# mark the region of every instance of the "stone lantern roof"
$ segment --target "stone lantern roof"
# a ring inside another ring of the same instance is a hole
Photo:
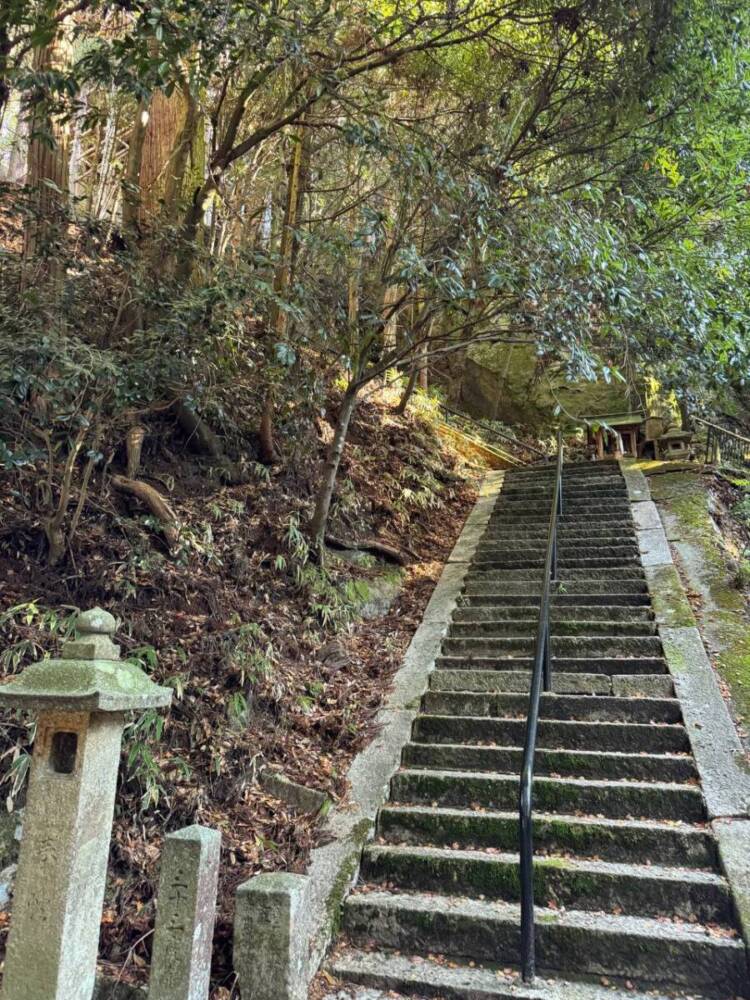
[[[137,664],[119,659],[119,648],[111,640],[117,626],[114,617],[99,607],[80,614],[76,622],[77,638],[64,644],[61,659],[46,659],[32,665],[7,684],[0,686],[0,707],[54,711],[101,712],[118,713],[168,705],[172,697],[172,691],[153,682]]]

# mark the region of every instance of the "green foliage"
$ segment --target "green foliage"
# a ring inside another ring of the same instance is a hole
[[[39,659],[48,652],[52,642],[64,642],[74,633],[76,614],[75,609],[58,609],[39,606],[38,600],[13,606],[0,613],[0,638],[4,644],[0,655],[0,672],[5,675],[19,672],[24,667]]]
[[[231,671],[237,675],[241,686],[252,685],[272,675],[275,658],[273,646],[260,625],[254,622],[247,622],[239,625],[228,634],[229,649],[227,655],[227,663]]]
[[[135,782],[141,788],[141,797],[140,804],[142,812],[158,806],[164,794],[163,769],[154,752],[155,746],[162,741],[165,722],[164,716],[156,710],[150,708],[136,720],[125,727],[124,740],[126,751],[126,780]]]
[[[70,202],[79,223],[76,247],[64,235],[41,248],[38,272],[57,259],[58,281],[29,281],[29,260],[10,252],[0,283],[0,462],[19,478],[33,466],[44,484],[31,501],[52,548],[56,531],[68,546],[78,518],[67,502],[107,467],[130,416],[160,413],[174,399],[201,413],[240,457],[237,466],[265,481],[272,473],[253,459],[247,427],[269,401],[285,460],[292,461],[337,379],[353,397],[391,370],[413,372],[419,362],[438,367],[471,344],[530,341],[538,356],[539,377],[633,382],[645,369],[688,400],[746,380],[748,368],[747,48],[748,26],[740,3],[589,0],[569,8],[556,3],[372,3],[295,0],[279,5],[171,0],[121,11],[95,2],[70,27],[70,54],[64,65],[40,72],[29,65],[29,48],[56,39],[53,6],[12,3],[0,17],[0,77],[43,130],[66,122],[83,145],[115,123],[128,122],[134,142],[146,108],[157,117],[160,100],[183,100],[196,128],[173,149],[175,163],[188,145],[190,197],[166,196],[154,217],[131,227],[122,211],[99,212],[91,189]],[[291,525],[276,568],[293,574],[327,623],[338,616],[326,578],[311,566],[300,522]],[[183,534],[172,555],[183,562],[216,559],[209,521],[201,533]],[[402,483],[402,509],[438,504],[433,483]],[[10,194],[28,229],[39,210],[38,191]],[[132,177],[111,189],[113,204],[138,202],[142,194]],[[303,161],[296,206],[291,204],[292,162]],[[334,513],[356,510],[357,498],[340,491]],[[86,175],[92,178],[120,169],[108,161]],[[206,165],[198,153],[210,131]]]

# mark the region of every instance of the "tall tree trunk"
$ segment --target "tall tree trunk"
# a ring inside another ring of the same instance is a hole
[[[162,91],[155,91],[149,102],[142,101],[138,107],[129,145],[128,163],[123,185],[123,224],[127,227],[153,227],[161,219],[173,222],[179,214],[184,193],[188,164],[191,157],[202,184],[203,176],[202,152],[205,144],[198,141],[201,120],[197,103],[188,86],[184,84],[167,97]]]
[[[147,273],[161,275],[174,274],[179,256],[174,248],[165,248],[156,238],[160,223],[173,224],[182,209],[190,159],[203,180],[203,164],[199,161],[204,152],[204,143],[197,141],[201,123],[198,104],[185,83],[168,97],[160,91],[156,91],[149,102],[141,102],[138,106],[129,145],[127,166],[122,186],[123,204],[122,214],[123,228],[133,241],[138,240],[142,247],[139,267],[128,291],[128,303],[122,312],[115,336],[121,337],[147,322],[135,291],[138,275],[143,279]]]
[[[25,288],[32,284],[47,286],[55,299],[61,294],[64,271],[62,244],[65,238],[68,201],[68,125],[50,110],[47,93],[39,92],[33,100],[30,116],[30,136],[27,160],[27,183],[31,193],[30,215],[25,227],[23,254],[25,263],[23,281]],[[70,49],[62,26],[57,34],[46,46],[35,49],[33,53],[33,68],[36,73],[42,74],[63,69],[69,61]]]
[[[292,285],[297,252],[296,228],[301,214],[305,185],[304,180],[308,165],[308,148],[305,127],[296,130],[294,147],[287,174],[287,193],[284,216],[281,232],[280,257],[274,280],[274,290],[281,299],[287,296]],[[266,465],[278,461],[279,455],[274,433],[275,397],[274,383],[270,381],[264,400],[259,431],[261,459]],[[288,313],[278,305],[273,311],[271,319],[271,351],[275,350],[276,344],[284,341],[288,333]],[[269,352],[270,368],[275,364]]]
[[[318,488],[314,512],[311,522],[311,532],[318,551],[322,553],[327,523],[339,468],[352,416],[356,408],[358,388],[350,386],[343,397],[334,435]]]
[[[122,214],[123,229],[127,232],[136,230],[139,222],[141,197],[140,184],[141,168],[144,146],[149,118],[149,102],[142,100],[138,105],[130,136],[126,168],[123,179]]]

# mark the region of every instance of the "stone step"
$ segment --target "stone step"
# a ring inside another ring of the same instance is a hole
[[[558,542],[561,552],[568,548],[575,550],[596,550],[606,546],[624,547],[630,550],[637,547],[638,541],[634,531],[601,532],[597,534],[582,531],[578,534],[559,532]],[[482,537],[480,551],[485,548],[493,550],[504,547],[512,551],[516,548],[523,549],[530,547],[547,551],[547,528],[543,531],[488,531]]]
[[[575,604],[561,605],[557,602],[551,608],[551,623],[574,622],[579,619],[591,621],[620,622],[654,622],[656,615],[650,606],[635,607],[631,605],[597,605]],[[518,604],[495,607],[490,605],[480,606],[465,606],[462,601],[453,613],[453,623],[512,621],[538,619],[539,611],[539,601],[525,605]]]
[[[605,509],[609,503],[615,509],[629,514],[629,502],[627,493],[612,494],[608,491],[600,493],[582,489],[577,491],[569,492],[563,491],[562,516],[566,516],[569,512],[593,506],[598,506]],[[535,509],[543,509],[550,513],[552,502],[552,489],[540,491],[504,491],[500,493],[492,509],[490,517],[509,505],[521,507],[525,505],[533,505]]]
[[[690,751],[689,737],[681,724],[652,725],[648,723],[588,722],[543,719],[539,722],[537,748],[572,749],[656,753],[686,753]],[[505,719],[422,714],[413,723],[412,737],[415,741],[433,743],[486,743],[504,746],[523,746],[525,737],[526,718]]]
[[[621,863],[549,855],[536,857],[534,863],[534,897],[548,906],[583,911],[601,911],[643,917],[665,917],[731,926],[733,922],[731,898],[726,881],[720,876],[711,872]],[[496,852],[438,847],[371,845],[364,850],[361,873],[363,881],[372,885],[395,883],[401,891],[431,891],[450,896],[477,896],[509,902],[520,902],[520,865],[518,852]]]
[[[575,490],[582,491],[592,491],[607,489],[626,491],[627,489],[623,478],[618,475],[601,476],[593,480],[589,477],[577,480],[563,475],[563,490],[567,492]],[[523,490],[546,490],[551,493],[554,486],[555,477],[551,476],[549,481],[543,481],[538,477],[528,480],[506,478],[503,482],[501,492]]]
[[[650,605],[650,599],[645,579],[623,580],[612,583],[605,580],[569,580],[565,585],[565,593],[554,593],[550,595],[553,607],[557,604],[601,603],[610,604],[614,599],[620,604],[631,602]],[[467,604],[477,603],[466,598],[486,597],[490,602],[500,600],[508,604],[521,603],[519,604],[539,603],[542,586],[540,581],[526,580],[514,580],[507,578],[496,580],[467,580],[458,603]],[[631,595],[638,594],[637,600]]]
[[[557,529],[560,537],[577,537],[585,534],[587,527],[591,530],[591,538],[610,536],[614,542],[620,537],[630,540],[635,530],[635,524],[630,513],[626,513],[623,517],[615,520],[605,517],[598,516],[593,520],[588,521],[580,518],[572,518],[564,515],[558,518]],[[534,520],[528,523],[518,516],[514,519],[503,516],[497,513],[488,519],[483,537],[492,537],[493,533],[507,534],[516,530],[519,537],[543,535],[549,526],[549,510],[547,517],[535,515]]]
[[[581,538],[558,539],[558,554],[560,558],[575,556],[587,558],[614,558],[621,555],[627,557],[640,552],[636,541],[618,541],[610,543],[604,539],[592,540]],[[545,557],[547,549],[547,536],[540,536],[536,538],[510,538],[497,540],[491,539],[483,541],[478,551],[485,556],[503,554],[510,552],[527,555],[540,554]]]
[[[611,519],[616,517],[628,521],[631,515],[630,503],[626,499],[620,500],[604,497],[601,501],[589,498],[569,500],[564,506],[560,521],[569,521],[592,515],[602,515]],[[551,511],[550,501],[531,499],[505,499],[501,497],[490,516],[489,523],[508,517],[517,517],[523,521],[532,518],[545,516],[549,518]]]
[[[615,594],[597,584],[598,592],[587,593],[581,587],[568,584],[564,594],[559,593],[551,595],[551,608],[567,608],[573,606],[587,606],[593,608],[599,608],[615,605],[630,608],[651,608],[651,600],[645,582],[637,585],[637,589]],[[457,600],[457,608],[480,608],[529,606],[534,608],[537,615],[540,603],[540,593],[500,593],[482,589],[478,594],[462,593]],[[632,581],[627,584],[632,588]]]
[[[584,477],[589,481],[602,477],[616,477],[621,481],[623,481],[619,464],[614,460],[606,460],[594,463],[579,462],[565,463],[563,467],[563,481],[580,476]],[[534,479],[548,477],[553,480],[557,473],[556,464],[553,460],[537,465],[530,465],[508,471],[505,475],[504,482],[527,478]]]
[[[534,799],[536,808],[543,812],[558,813],[578,813],[595,816],[604,815],[614,818],[639,818],[680,821],[691,823],[706,821],[704,802],[699,788],[693,785],[661,782],[609,781],[588,779],[541,777],[534,780]],[[392,801],[402,803],[434,803],[438,806],[506,810],[517,807],[519,784],[518,775],[488,774],[466,771],[441,771],[421,769],[408,769],[396,773],[391,780]]]
[[[471,561],[472,570],[497,569],[501,570],[536,569],[540,574],[545,564],[546,552],[542,554],[520,552],[495,554],[481,550]],[[634,555],[600,556],[592,556],[581,554],[580,556],[559,555],[557,565],[561,577],[566,569],[593,569],[640,566],[640,558]]]
[[[551,637],[578,636],[595,636],[608,638],[630,636],[653,636],[657,634],[657,627],[654,622],[639,620],[609,620],[602,618],[590,619],[586,618],[575,620],[571,618],[561,619],[557,615],[551,622]],[[472,638],[491,637],[535,637],[538,626],[538,616],[525,618],[519,617],[514,620],[502,619],[492,619],[465,621],[455,619],[449,627],[448,634],[452,637],[460,637],[464,636]]]
[[[558,592],[568,590],[568,583],[583,583],[606,582],[611,588],[622,582],[629,580],[645,580],[645,573],[639,564],[631,567],[575,568],[561,567],[555,587]],[[541,586],[541,571],[537,568],[497,569],[487,569],[475,568],[472,564],[466,576],[467,583],[484,582],[515,582],[526,581]]]
[[[645,858],[658,865],[718,870],[718,854],[715,840],[706,828],[682,823],[544,814],[536,809],[533,815],[533,839],[535,850],[540,853],[573,853],[578,856],[617,862],[641,862]],[[378,835],[384,842],[443,845],[465,848],[487,847],[508,851],[518,850],[519,840],[518,807],[508,812],[388,804],[379,812]]]
[[[596,532],[593,528],[589,531],[571,532],[558,531],[558,543],[561,552],[570,549],[577,551],[600,551],[609,547],[624,547],[630,550],[637,547],[637,539],[634,527],[625,531],[613,532],[609,530]],[[490,551],[541,550],[546,551],[548,540],[548,526],[543,526],[543,530],[535,530],[521,531],[512,529],[506,530],[495,529],[486,533],[482,536],[478,552],[486,549]]]
[[[568,673],[552,669],[552,692],[559,694],[608,695],[625,698],[673,698],[675,690],[671,676],[641,674],[629,675],[577,672]],[[430,690],[439,692],[498,693],[528,693],[530,688],[530,670],[450,670],[442,668],[434,671],[430,680]]]
[[[620,678],[642,675],[648,677],[669,674],[665,659],[658,657],[639,657],[623,658],[559,657],[553,656],[552,661],[553,678],[557,672],[565,674],[580,673],[603,674]],[[482,683],[476,675],[480,672],[493,672],[502,671],[521,672],[530,670],[533,665],[533,657],[472,657],[441,655],[436,658],[434,680],[440,671],[470,674],[469,680],[478,684]]]
[[[606,752],[585,750],[572,751],[537,749],[535,757],[535,775],[558,775],[563,777],[684,783],[697,780],[698,776],[692,757],[688,755],[666,755]],[[403,748],[402,763],[405,768],[490,772],[517,775],[521,772],[523,753],[522,747],[501,747],[447,744],[409,743]]]
[[[656,657],[662,655],[662,644],[659,636],[567,636],[553,635],[551,641],[552,656],[593,657],[642,656]],[[462,636],[445,638],[441,651],[443,655],[483,656],[533,656],[536,646],[536,639],[531,637],[475,637]]]
[[[580,530],[589,525],[600,528],[606,528],[614,535],[627,533],[635,528],[629,512],[620,513],[608,511],[589,511],[564,514],[558,524],[574,530]],[[550,511],[528,512],[522,516],[521,512],[500,510],[492,515],[487,525],[487,533],[491,536],[493,528],[505,530],[511,527],[516,529],[521,533],[528,530],[534,530],[549,524],[550,518]]]
[[[329,963],[330,973],[348,984],[345,993],[330,994],[325,1000],[341,1000],[345,997],[355,1000],[393,1000],[401,996],[450,1000],[674,1000],[674,996],[649,990],[648,994],[625,988],[621,989],[573,980],[547,977],[530,986],[523,983],[510,967],[503,970],[453,962],[449,964],[435,957],[411,956],[397,952],[375,951],[360,951],[349,948],[340,950]],[[349,984],[362,988],[353,992]],[[691,1000],[702,1000],[694,993]]]
[[[703,926],[655,919],[539,908],[537,912],[537,963],[542,976],[546,970],[594,976],[614,976],[673,986],[684,986],[726,998],[746,992],[747,974],[744,947],[738,939],[711,935]],[[507,965],[518,961],[520,942],[520,916],[518,904],[455,898],[447,906],[446,901],[427,894],[391,894],[382,891],[351,895],[344,910],[344,929],[353,943],[417,954],[439,954]]]
[[[611,497],[616,500],[628,500],[628,494],[627,487],[620,481],[614,479],[604,480],[593,484],[563,483],[563,504],[573,500],[607,497]],[[545,500],[551,504],[554,487],[554,483],[524,484],[513,485],[509,483],[503,487],[498,496],[498,502],[505,500]]]
[[[681,706],[677,699],[566,695],[543,692],[540,701],[540,718],[546,720],[563,720],[579,722],[618,722],[658,724],[679,724],[682,720]],[[429,714],[510,719],[527,719],[529,697],[527,693],[505,693],[445,692],[428,690],[423,697],[424,711]]]

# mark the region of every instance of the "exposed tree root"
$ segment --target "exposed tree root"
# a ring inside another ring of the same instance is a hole
[[[326,544],[334,548],[352,551],[365,551],[384,558],[399,565],[406,566],[409,561],[409,556],[418,559],[417,554],[410,550],[399,549],[374,538],[368,538],[355,542],[351,542],[326,534],[325,539]]]
[[[177,542],[179,534],[176,515],[167,502],[155,488],[139,480],[130,479],[119,474],[111,477],[112,484],[119,490],[135,497],[148,508],[153,515],[157,518],[162,526],[165,538],[171,549]]]

